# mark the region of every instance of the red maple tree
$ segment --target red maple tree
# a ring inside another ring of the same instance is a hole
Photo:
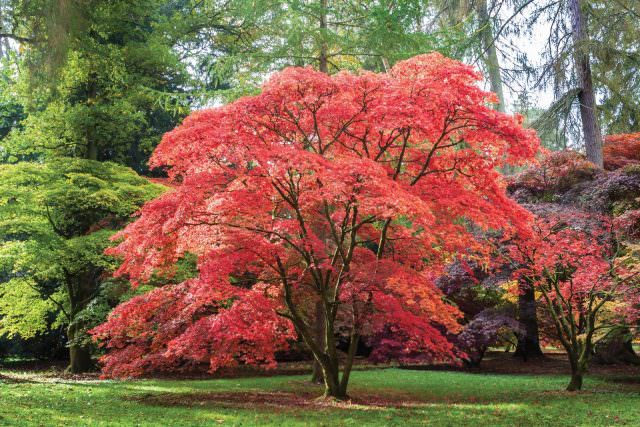
[[[166,168],[175,188],[143,208],[138,219],[118,235],[123,241],[110,252],[124,259],[117,274],[128,276],[136,284],[156,274],[170,273],[179,259],[188,253],[198,255],[198,277],[159,288],[119,306],[94,333],[110,350],[103,360],[105,375],[122,376],[209,360],[212,370],[237,363],[274,365],[276,351],[284,349],[293,338],[300,337],[323,369],[326,396],[345,399],[350,371],[359,339],[365,339],[377,349],[376,358],[410,358],[419,353],[437,361],[456,357],[445,333],[458,331],[459,311],[444,300],[434,281],[453,258],[488,257],[488,248],[473,236],[477,229],[503,229],[506,235],[525,226],[529,215],[506,195],[498,167],[531,159],[540,144],[533,131],[522,128],[522,118],[493,111],[494,95],[477,87],[480,75],[470,67],[435,53],[398,63],[389,73],[341,73],[331,76],[306,68],[288,68],[269,79],[260,95],[243,98],[222,107],[194,113],[164,138],[152,157],[151,166]],[[343,357],[336,348],[341,335],[349,344]],[[315,307],[322,313],[321,334],[316,334]]]
[[[516,175],[511,176],[508,178],[510,182],[510,190],[514,191],[523,187],[535,193],[541,193],[565,191],[583,180],[592,179],[599,169],[594,164],[587,160],[584,154],[571,150],[564,150],[560,151],[548,151],[543,153],[539,161],[535,164]]]
[[[617,326],[624,325],[626,321],[638,321],[637,308],[640,301],[638,289],[638,272],[628,267],[617,242],[610,218],[569,208],[554,210],[536,218],[531,233],[514,240],[509,247],[509,255],[518,267],[514,272],[515,277],[526,282],[541,294],[540,298],[556,330],[556,337],[566,351],[570,364],[572,377],[567,387],[568,391],[580,390],[596,342]]]

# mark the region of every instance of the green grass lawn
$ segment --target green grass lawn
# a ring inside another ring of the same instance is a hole
[[[569,394],[562,390],[569,379],[565,376],[541,376],[478,374],[454,372],[384,369],[353,372],[350,391],[355,403],[347,404],[328,404],[312,399],[321,393],[321,389],[306,382],[307,376],[282,376],[234,379],[188,380],[86,381],[82,382],[51,379],[27,373],[21,375],[11,372],[12,378],[0,384],[0,425],[23,426],[124,426],[202,426],[206,425],[341,426],[411,426],[416,425],[465,426],[618,425],[640,425],[640,384],[631,378],[587,378],[584,392]]]

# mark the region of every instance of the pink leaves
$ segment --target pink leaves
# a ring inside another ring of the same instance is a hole
[[[196,321],[181,335],[168,343],[167,352],[168,356],[177,356],[190,360],[209,361],[211,372],[223,367],[234,366],[239,363],[269,367],[275,367],[275,352],[287,349],[290,341],[297,338],[289,321],[275,314],[274,300],[259,292],[251,292],[234,303],[230,308],[223,310],[218,314],[204,317]]]
[[[536,219],[532,235],[511,246],[510,253],[513,260],[519,264],[519,268],[515,271],[515,276],[520,279],[525,279],[538,289],[546,293],[551,301],[558,299],[558,304],[568,311],[573,310],[577,313],[587,313],[599,305],[593,301],[609,301],[621,304],[630,303],[629,310],[637,299],[637,293],[626,282],[631,278],[625,268],[615,261],[615,247],[611,233],[612,227],[608,218],[571,209],[548,213]]]
[[[640,239],[640,209],[635,209],[633,210],[629,210],[624,213],[618,217],[614,219],[614,225],[618,233],[623,237],[631,239]]]
[[[310,308],[321,298],[336,298],[327,303],[347,328],[381,345],[376,357],[413,357],[417,351],[442,359],[455,356],[445,334],[458,329],[458,310],[446,303],[432,281],[453,257],[488,258],[488,249],[474,236],[473,227],[509,229],[506,235],[525,226],[529,219],[521,207],[506,197],[496,166],[525,161],[536,151],[539,143],[533,132],[522,128],[521,119],[496,112],[486,104],[493,96],[478,87],[479,76],[472,68],[434,53],[398,63],[389,74],[345,73],[330,76],[305,68],[290,68],[272,76],[257,96],[244,98],[223,107],[195,113],[162,139],[152,158],[151,166],[168,168],[174,189],[143,208],[138,219],[119,236],[124,239],[111,253],[124,259],[118,273],[142,283],[154,275],[171,276],[177,260],[188,253],[198,256],[198,278],[154,290],[118,307],[106,325],[95,331],[113,350],[105,359],[107,374],[136,373],[177,364],[209,362],[212,370],[238,363],[274,365],[274,353],[296,337],[288,319],[298,315],[310,324]]]

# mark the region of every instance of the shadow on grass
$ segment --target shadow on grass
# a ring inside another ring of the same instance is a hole
[[[354,390],[350,399],[346,401],[327,400],[321,397],[322,390],[319,388],[314,390],[304,389],[289,391],[243,391],[187,392],[183,393],[167,392],[144,393],[129,397],[128,399],[144,405],[160,407],[210,407],[266,411],[274,410],[296,412],[302,410],[367,410],[382,411],[396,409],[411,409],[445,407],[462,407],[479,409],[490,406],[519,407],[530,403],[531,396],[526,397],[507,394],[500,396],[458,396],[452,395],[437,397],[421,397],[409,392],[405,393],[394,390],[377,389],[375,393],[365,392],[360,389]],[[570,398],[579,394],[571,394],[558,390],[556,395]],[[540,392],[541,397],[550,391]]]
[[[637,391],[640,391],[640,376],[634,375],[617,375],[615,376],[597,376],[602,380],[609,383],[631,386]]]
[[[37,384],[13,385],[4,389],[4,407],[0,404],[0,424],[7,420],[28,419],[21,424],[26,426],[59,425],[145,425],[199,426],[220,423],[234,425],[303,426],[313,425],[354,426],[394,426],[407,427],[415,425],[464,426],[595,425],[610,425],[618,420],[633,426],[640,417],[640,395],[635,384],[614,384],[595,378],[589,380],[584,393],[569,393],[562,391],[566,377],[551,376],[471,375],[464,373],[413,372],[401,370],[357,372],[350,390],[353,400],[346,402],[333,402],[318,398],[322,393],[322,387],[310,384],[306,377],[294,376],[184,381],[168,380],[108,381],[91,384],[77,383],[49,384],[49,380],[32,382]]]

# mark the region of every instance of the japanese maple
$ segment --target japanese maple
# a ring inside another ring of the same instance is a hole
[[[636,308],[638,301],[638,274],[616,261],[618,247],[615,240],[610,221],[607,217],[581,212],[574,209],[556,209],[543,216],[538,216],[531,234],[514,242],[510,249],[510,256],[520,267],[514,273],[517,278],[528,283],[541,294],[541,299],[549,314],[557,333],[556,337],[565,349],[570,363],[572,374],[571,380],[567,387],[568,391],[580,390],[585,372],[597,341],[615,326],[624,323],[624,319],[637,318]]]
[[[118,273],[139,284],[158,274],[170,274],[177,260],[188,253],[197,255],[199,276],[137,297],[116,309],[107,323],[93,331],[110,350],[103,360],[105,375],[134,375],[171,364],[177,367],[208,360],[212,370],[238,363],[274,365],[276,351],[285,349],[292,338],[300,337],[323,369],[326,396],[346,398],[348,379],[358,342],[362,337],[375,347],[374,358],[411,358],[418,352],[436,360],[451,360],[456,354],[445,333],[459,331],[459,310],[446,302],[434,282],[452,258],[485,257],[489,250],[473,236],[472,229],[504,229],[507,235],[525,227],[529,215],[506,195],[498,166],[521,163],[532,157],[539,146],[534,131],[522,128],[522,119],[492,110],[496,97],[477,86],[481,76],[470,67],[435,53],[400,62],[388,73],[341,73],[331,76],[306,68],[289,68],[271,77],[257,96],[243,98],[222,107],[194,113],[165,137],[152,156],[151,166],[166,168],[175,188],[143,208],[138,219],[119,235],[123,240],[111,253],[124,259]],[[339,332],[350,342],[346,357],[340,357],[336,346]],[[321,338],[313,331],[316,306],[320,306],[323,319]]]
[[[490,309],[485,309],[477,315],[466,325],[461,333],[456,336],[456,345],[466,354],[465,360],[468,365],[475,367],[479,366],[488,348],[500,342],[509,342],[509,338],[524,333],[523,329],[519,322],[512,316],[500,310]]]
[[[561,191],[565,191],[578,183],[593,178],[598,169],[594,164],[587,160],[585,155],[572,150],[564,150],[562,151],[548,151],[544,153],[537,164],[510,178],[511,182],[509,188],[510,190],[514,191],[520,188],[524,188],[536,194],[546,194]]]
[[[640,164],[640,132],[635,133],[609,135],[605,138],[605,142],[603,147],[604,163],[605,168],[609,170],[615,170],[630,165],[636,165]]]

